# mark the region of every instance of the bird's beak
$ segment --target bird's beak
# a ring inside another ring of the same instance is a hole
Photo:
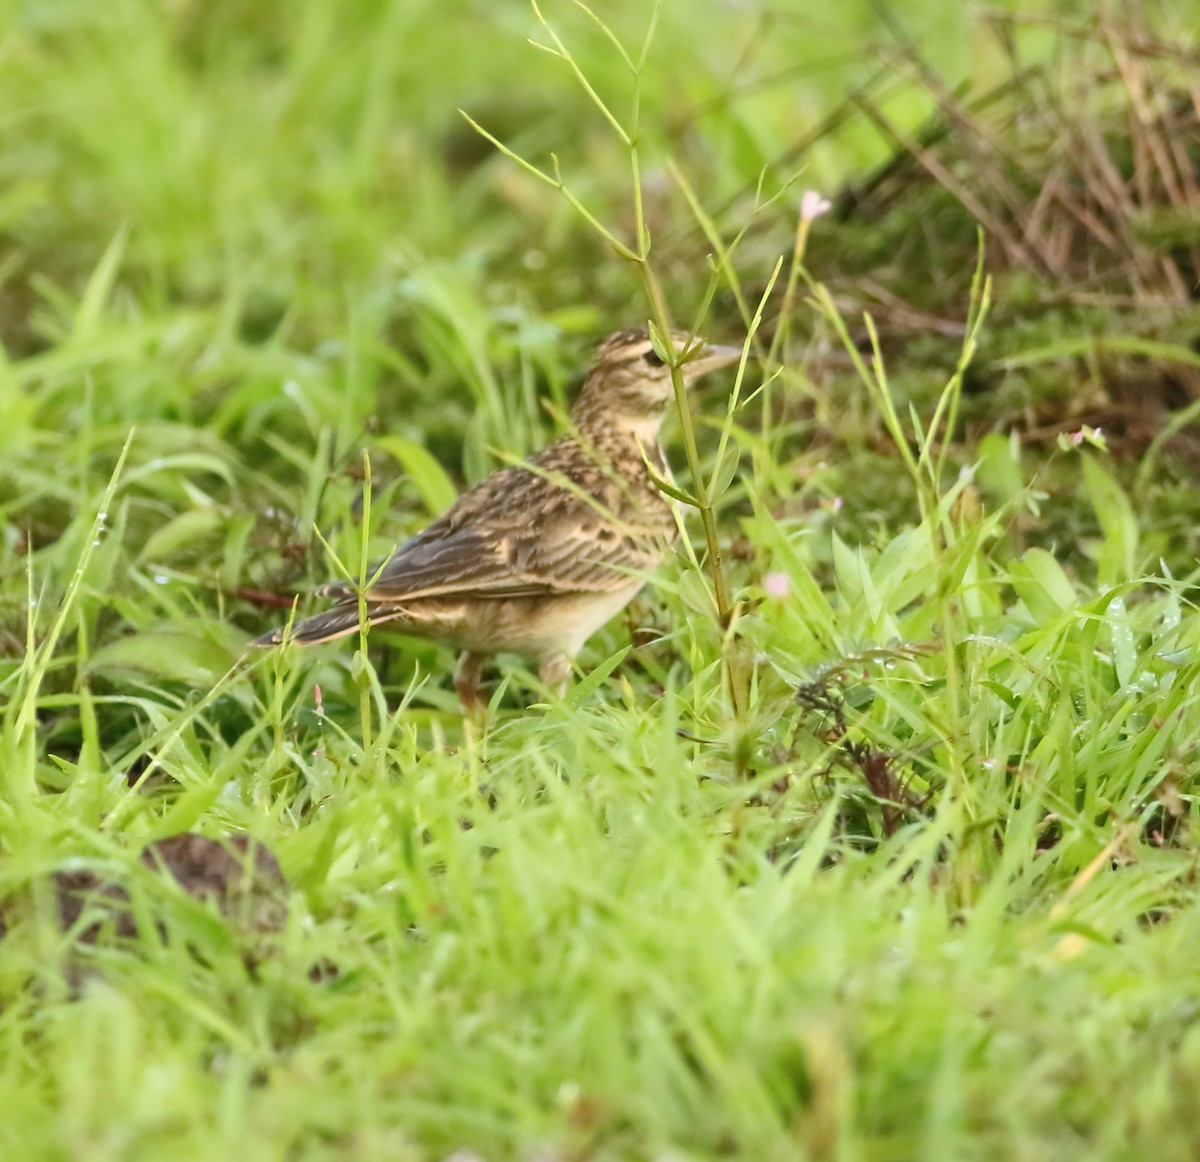
[[[694,358],[690,359],[683,365],[682,370],[686,380],[690,382],[714,370],[739,362],[742,356],[743,350],[740,346],[705,344]]]

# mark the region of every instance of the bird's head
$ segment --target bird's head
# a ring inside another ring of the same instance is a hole
[[[673,397],[671,366],[655,351],[646,328],[615,332],[604,340],[595,351],[586,381],[573,411],[573,419],[579,428],[624,429],[648,442],[655,439],[667,406]],[[685,359],[679,371],[688,386],[707,372],[738,362],[742,352],[740,347],[713,345],[685,332],[672,331],[671,339],[675,352]]]

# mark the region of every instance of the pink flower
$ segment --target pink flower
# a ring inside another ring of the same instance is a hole
[[[1058,437],[1059,448],[1068,451],[1074,448],[1079,448],[1085,443],[1102,451],[1107,451],[1107,444],[1101,428],[1085,424],[1078,430],[1067,433],[1060,433]]]
[[[810,222],[829,211],[832,207],[832,203],[815,190],[806,190],[800,199],[800,217],[802,222]]]
[[[781,572],[770,572],[764,579],[764,589],[769,596],[779,599],[786,598],[790,590],[790,581],[787,575]]]

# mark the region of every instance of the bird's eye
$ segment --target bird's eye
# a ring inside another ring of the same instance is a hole
[[[655,351],[651,348],[644,353],[642,357],[646,364],[652,367],[660,367],[664,365],[664,362]]]

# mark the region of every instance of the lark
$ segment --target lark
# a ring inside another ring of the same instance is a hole
[[[481,670],[488,655],[510,652],[537,663],[542,684],[560,694],[566,690],[574,658],[587,640],[633,599],[668,551],[677,531],[671,503],[655,482],[670,476],[657,436],[673,393],[670,367],[654,349],[646,329],[619,331],[600,343],[571,416],[570,431],[521,464],[500,469],[463,494],[448,511],[394,552],[361,595],[368,624],[445,643],[462,651],[453,681],[466,711],[478,711]],[[256,640],[258,645],[323,643],[355,631],[360,627],[360,594],[352,584],[334,583],[316,591],[336,605]],[[672,342],[684,360],[680,369],[685,384],[741,358],[741,348],[711,345],[696,337],[674,332]]]

